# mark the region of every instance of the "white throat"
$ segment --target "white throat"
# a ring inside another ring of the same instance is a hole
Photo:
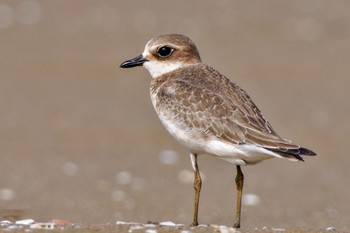
[[[179,68],[184,66],[184,64],[180,62],[170,62],[152,61],[148,61],[143,64],[143,65],[150,73],[152,77],[152,78],[156,78],[162,75],[173,71]]]

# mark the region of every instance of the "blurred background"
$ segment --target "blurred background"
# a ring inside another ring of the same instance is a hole
[[[317,152],[317,157],[306,158],[305,163],[274,159],[257,165],[243,168],[246,180],[242,223],[244,227],[290,227],[294,226],[320,228],[332,226],[339,230],[349,230],[349,203],[350,181],[348,147],[350,132],[349,115],[350,5],[349,1],[304,0],[286,1],[265,0],[239,1],[168,1],[145,0],[123,1],[64,0],[58,1],[32,0],[1,0],[0,6],[0,218],[32,218],[38,221],[57,219],[86,223],[102,223],[120,221],[169,221],[191,224],[193,207],[192,171],[187,150],[179,145],[163,128],[154,111],[149,96],[150,74],[144,69],[138,68],[127,70],[119,68],[119,64],[142,53],[144,46],[149,39],[160,34],[179,33],[188,35],[198,46],[203,61],[219,70],[247,91],[280,135]],[[232,225],[234,221],[235,199],[235,166],[207,155],[199,157],[199,165],[204,178],[200,207],[200,223]]]

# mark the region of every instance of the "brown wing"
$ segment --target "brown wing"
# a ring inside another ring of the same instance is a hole
[[[158,90],[158,101],[167,101],[167,104],[162,104],[158,106],[168,106],[167,112],[173,113],[172,118],[185,129],[191,128],[202,137],[213,137],[236,144],[244,143],[257,145],[273,151],[287,157],[293,156],[301,160],[301,156],[294,156],[303,153],[312,155],[310,153],[306,153],[307,149],[302,148],[288,141],[283,139],[276,133],[245,91],[215,70],[205,65],[198,65],[192,68],[192,72],[183,72],[179,71],[175,78],[169,79],[161,84]]]

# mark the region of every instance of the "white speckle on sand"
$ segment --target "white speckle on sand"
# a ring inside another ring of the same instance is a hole
[[[161,226],[176,227],[180,227],[185,225],[183,224],[177,224],[173,222],[169,221],[163,221],[165,222],[160,222],[159,225]]]
[[[191,232],[187,230],[184,230],[180,231],[180,233],[191,233]]]
[[[336,231],[336,228],[332,226],[328,227],[325,229],[328,231]]]
[[[56,225],[55,223],[34,223],[36,224],[31,224],[30,227],[32,229],[55,229]]]
[[[116,224],[119,225],[124,225],[129,223],[122,221],[121,221],[117,221]]]
[[[14,199],[15,193],[13,190],[6,188],[2,188],[4,189],[0,189],[0,199],[4,201],[10,201]]]
[[[285,229],[283,228],[272,228],[272,230],[276,233],[281,233],[285,231]]]
[[[12,224],[12,222],[7,220],[2,220],[4,221],[0,221],[0,226],[7,226]]]
[[[145,228],[141,225],[133,225],[129,228],[128,232],[132,233],[134,230],[141,230]]]
[[[173,165],[177,163],[179,159],[179,155],[176,151],[170,150],[164,150],[159,153],[159,159],[161,163],[168,165]]]
[[[123,171],[118,173],[117,172],[116,179],[117,183],[122,185],[126,185],[130,183],[132,179],[132,175],[128,172]]]
[[[140,226],[142,224],[135,222],[131,222],[117,221],[116,224],[119,225],[136,225]]]
[[[67,176],[74,176],[79,172],[79,168],[77,164],[70,162],[68,162],[64,164],[62,168],[63,173]]]
[[[19,229],[24,227],[17,225],[9,225],[6,229],[10,230],[14,230]]]
[[[147,233],[157,233],[157,230],[153,229],[148,229],[144,232]]]
[[[179,178],[180,182],[188,184],[191,183],[193,183],[194,176],[193,171],[187,170],[181,170],[178,175],[178,180]]]
[[[35,221],[32,219],[22,219],[24,220],[19,220],[15,222],[15,224],[20,225],[30,225],[34,223]]]
[[[164,226],[176,226],[178,225],[170,221],[166,221],[164,222],[160,222],[159,225]]]
[[[237,229],[230,227],[229,227],[222,225],[217,226],[219,225],[209,225],[211,226],[218,229],[218,232],[223,233],[232,233],[237,232]]]
[[[242,200],[242,204],[245,205],[252,206],[260,204],[261,201],[259,196],[255,194],[251,194],[247,193],[249,194],[244,194]]]
[[[146,228],[156,228],[156,225],[152,223],[148,223],[144,225]]]

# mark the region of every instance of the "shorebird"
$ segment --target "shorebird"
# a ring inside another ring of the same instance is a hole
[[[152,77],[150,92],[152,103],[162,123],[167,130],[176,140],[189,149],[191,161],[194,172],[194,209],[192,225],[198,225],[198,212],[200,192],[202,183],[196,157],[200,154],[209,154],[225,160],[236,165],[237,173],[235,180],[237,196],[236,207],[236,219],[233,227],[239,228],[241,224],[241,208],[244,177],[240,166],[255,164],[270,158],[282,158],[294,161],[304,161],[302,155],[312,156],[316,154],[312,151],[280,137],[263,115],[247,93],[239,86],[216,70],[202,62],[197,47],[188,37],[180,34],[170,34],[156,37],[150,40],[146,45],[142,54],[130,60],[123,62],[119,67],[126,68],[142,66],[148,70]]]

